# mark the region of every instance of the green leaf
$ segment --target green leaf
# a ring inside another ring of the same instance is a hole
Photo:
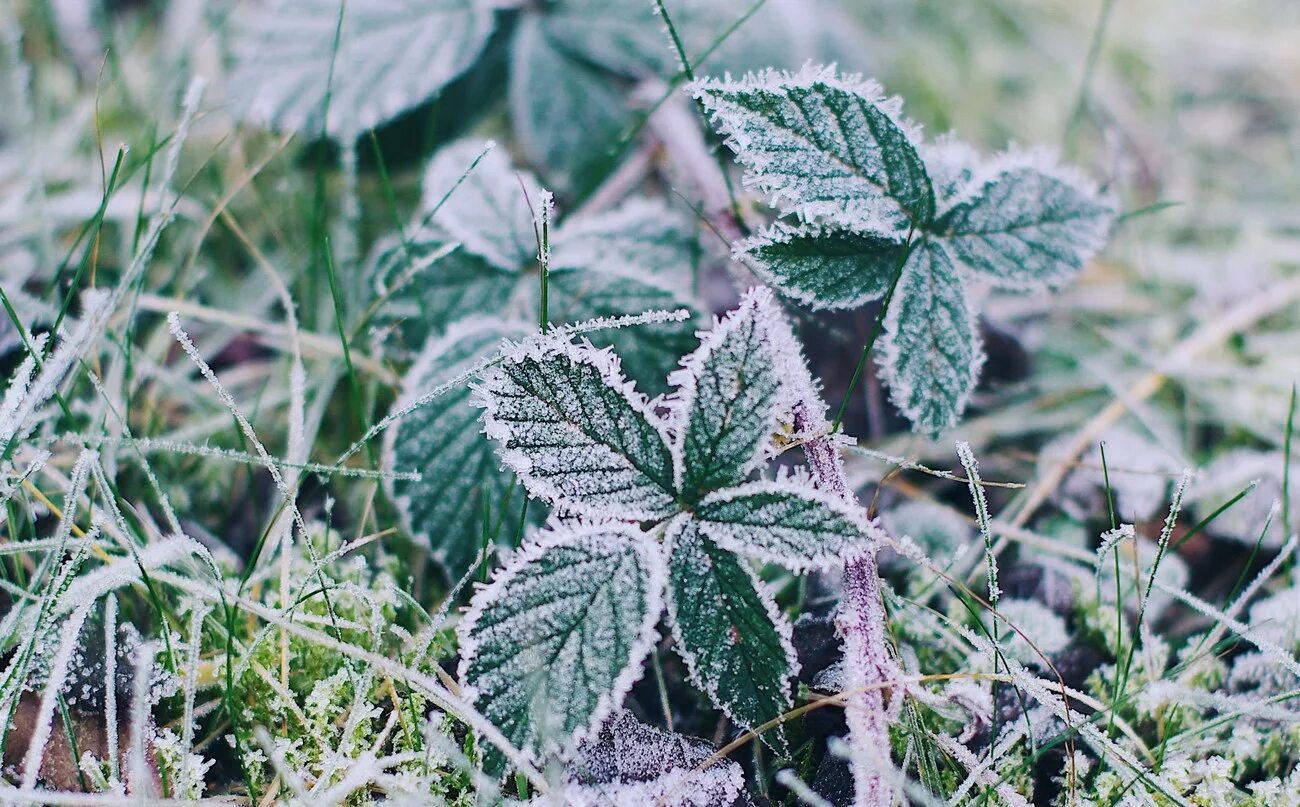
[[[407,534],[429,548],[454,581],[470,567],[484,541],[484,536],[513,539],[517,533],[520,502],[511,473],[501,470],[490,442],[483,439],[477,420],[480,413],[469,404],[470,392],[468,383],[429,401],[400,420],[385,436],[383,466],[390,471],[419,471],[420,480],[388,479],[385,486],[400,515]],[[494,350],[504,338],[522,336],[524,328],[498,320],[472,318],[457,323],[443,338],[430,341],[403,379],[403,390],[394,408],[401,410],[440,385],[456,377]]]
[[[251,118],[291,131],[319,131],[327,91],[330,97],[324,128],[329,135],[347,141],[423,102],[472,65],[494,28],[494,12],[485,4],[471,0],[377,0],[342,4],[337,0],[282,0],[264,5],[242,21],[233,46],[238,60],[228,86],[236,93],[238,103]]]
[[[934,437],[957,423],[976,384],[984,357],[976,326],[976,316],[970,306],[963,283],[942,243],[927,239],[915,245],[903,271],[885,321],[882,368],[890,386],[891,400],[912,423],[915,430]]]
[[[769,297],[748,296],[707,334],[699,348],[682,362],[684,368],[671,378],[679,387],[677,412],[680,419],[676,444],[679,455],[679,489],[687,501],[697,501],[708,492],[740,482],[762,461],[775,427],[775,407],[782,380],[776,373],[780,364],[772,346],[771,320],[774,314]]]
[[[665,282],[650,274],[606,268],[594,263],[588,271],[554,271],[549,278],[549,312],[554,323],[572,323],[595,318],[639,314],[652,310],[695,309],[695,305],[678,294]],[[666,390],[665,376],[696,343],[698,314],[685,321],[656,323],[593,333],[590,338],[596,347],[612,347],[620,358],[624,372],[650,394],[657,394]]]
[[[751,729],[790,710],[789,680],[798,667],[791,639],[791,627],[762,582],[745,564],[700,533],[698,523],[686,516],[677,523],[671,541],[668,608],[678,650],[685,661],[694,683],[739,726]],[[763,735],[780,749],[785,744],[781,730]]]
[[[549,184],[567,193],[577,194],[595,187],[611,165],[613,148],[636,118],[626,104],[625,94],[613,76],[554,43],[534,14],[520,19],[513,43],[509,93],[513,129],[531,163],[545,167]]]
[[[479,256],[501,271],[518,272],[525,264],[535,264],[537,260],[537,237],[533,222],[533,208],[541,194],[541,187],[528,172],[516,170],[503,150],[481,141],[462,140],[440,149],[426,169],[422,189],[422,206],[425,211],[437,210],[432,220],[469,252]]]
[[[579,215],[565,219],[553,237],[551,264],[553,270],[568,268],[620,268],[679,280],[683,286],[690,283],[698,249],[695,224],[661,202],[634,197],[614,209],[595,215]]]
[[[641,663],[654,644],[666,577],[659,547],[630,525],[569,526],[546,534],[516,554],[487,587],[477,592],[458,628],[461,652],[460,677],[467,685],[467,697],[516,746],[535,755],[553,747],[563,748],[590,732],[619,704],[641,673]],[[489,754],[486,768],[499,775],[504,765],[499,755]]]
[[[459,247],[438,258],[438,253],[456,243],[436,227],[429,226],[410,234],[405,244],[396,236],[383,239],[374,249],[366,271],[382,304],[378,310],[379,321],[395,324],[402,344],[412,351],[417,350],[430,335],[441,333],[460,318],[500,314],[509,300],[518,276],[497,269],[485,260]]]
[[[872,540],[863,515],[859,509],[808,485],[788,481],[780,482],[760,481],[718,491],[705,498],[693,511],[704,535],[728,550],[765,562],[774,563],[795,571],[833,566],[870,547]]]
[[[652,2],[640,3],[612,2],[605,0],[554,0],[536,14],[536,24],[552,45],[572,59],[589,62],[611,72],[629,77],[642,77],[648,74],[657,74],[673,66],[671,50]]]
[[[787,295],[815,309],[856,307],[885,295],[896,270],[906,251],[905,242],[893,238],[806,226],[790,227],[778,223],[755,237],[741,243],[737,250],[761,277]]]
[[[1052,164],[1036,152],[1013,153],[996,160],[970,184],[966,196],[943,215],[936,225],[955,257],[991,283],[1004,288],[1024,289],[1056,285],[1066,280],[1102,247],[1115,212],[1085,178]]]
[[[646,401],[624,378],[616,356],[555,337],[533,338],[513,348],[502,363],[485,374],[476,401],[485,408],[484,418],[487,434],[499,442],[503,461],[515,470],[532,495],[575,512],[622,520],[649,520],[675,512],[672,455],[662,428]]]
[[[934,216],[934,194],[908,125],[901,120],[898,101],[884,98],[878,86],[853,77],[840,78],[830,69],[809,66],[796,73],[763,72],[735,81],[708,79],[693,84],[694,94],[712,114],[713,123],[749,170],[745,181],[770,197],[781,212],[857,231],[904,235],[912,226],[926,227]]]

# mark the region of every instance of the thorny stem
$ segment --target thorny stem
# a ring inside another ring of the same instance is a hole
[[[893,798],[892,788],[883,774],[890,764],[889,719],[883,684],[898,677],[886,636],[886,616],[880,587],[875,548],[845,562],[840,606],[834,620],[843,641],[845,665],[845,692],[853,693],[844,701],[851,745],[856,749],[851,761],[855,785],[854,804],[863,807],[889,807]],[[819,487],[851,503],[856,500],[848,484],[838,449],[807,401],[796,406],[793,425],[800,434],[819,433],[804,444],[805,456]]]

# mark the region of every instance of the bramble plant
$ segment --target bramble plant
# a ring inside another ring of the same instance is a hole
[[[935,804],[1076,807],[1283,807],[1300,804],[1300,459],[1295,446],[1300,300],[1295,152],[1300,126],[1283,91],[1300,71],[1290,9],[1246,15],[1201,0],[1148,4],[810,0],[8,0],[0,3],[0,526],[0,805],[477,805],[718,807]]]
[[[1060,167],[1044,152],[1016,150],[982,161],[971,147],[950,137],[925,147],[917,127],[901,117],[901,99],[885,97],[876,83],[810,65],[797,73],[766,72],[739,80],[703,80],[692,87],[746,170],[746,183],[770,197],[783,219],[735,246],[736,255],[783,292],[814,308],[850,308],[884,297],[882,368],[894,402],[918,430],[935,437],[957,423],[977,382],[984,360],[970,280],[1018,291],[1058,285],[1079,269],[1103,244],[1113,217],[1113,207],[1076,171]]]
[[[513,346],[477,389],[487,433],[499,442],[503,458],[531,493],[575,521],[562,521],[524,548],[474,600],[461,626],[462,676],[474,692],[474,701],[519,747],[538,752],[546,740],[560,744],[594,731],[640,675],[640,666],[653,642],[666,592],[674,639],[696,683],[738,726],[755,727],[780,715],[791,706],[786,684],[797,668],[788,624],[763,584],[737,555],[800,570],[828,567],[869,548],[872,537],[864,514],[793,476],[771,481],[745,481],[768,460],[779,423],[801,399],[802,358],[768,291],[754,290],[708,333],[671,379],[675,387],[659,415],[622,375],[616,356],[545,335]]]

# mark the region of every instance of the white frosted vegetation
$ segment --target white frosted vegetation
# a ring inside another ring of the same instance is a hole
[[[408,226],[378,242],[367,261],[367,274],[385,301],[377,315],[397,330],[393,341],[413,353],[462,319],[481,316],[535,321],[540,306],[539,251],[545,234],[549,283],[548,319],[554,327],[601,318],[639,315],[652,310],[687,310],[693,319],[699,306],[680,279],[692,256],[694,233],[681,215],[660,202],[635,197],[612,209],[561,216],[549,205],[545,228],[539,214],[545,192],[532,172],[512,167],[503,148],[468,138],[450,143],[436,154],[425,169],[421,207]],[[600,346],[615,346],[629,374],[643,385],[658,385],[681,354],[694,347],[692,322],[672,319],[590,337]]]
[[[651,646],[662,605],[665,566],[657,545],[631,527],[598,524],[545,532],[513,557],[488,587],[479,591],[459,627],[462,655],[461,678],[471,683],[466,696],[518,746],[536,753],[554,747],[562,748],[593,730],[619,703],[640,674],[640,665]]]
[[[485,537],[513,538],[517,530],[518,507],[501,508],[501,499],[509,499],[511,476],[501,470],[490,443],[483,439],[478,422],[479,412],[468,404],[471,393],[467,385],[461,385],[417,408],[384,433],[384,467],[420,469],[418,478],[386,478],[386,489],[401,513],[407,534],[428,545],[436,557],[457,577],[471,565]],[[493,354],[503,339],[520,337],[528,331],[522,324],[473,316],[459,321],[442,338],[430,340],[405,376],[403,391],[393,408],[403,410]],[[483,514],[486,507],[492,516],[485,527]]]
[[[885,296],[883,368],[895,404],[919,431],[934,437],[958,421],[978,380],[983,357],[967,282],[969,278],[1016,290],[1056,286],[1070,277],[1104,245],[1114,215],[1112,203],[1078,172],[1058,166],[1047,152],[1014,150],[982,162],[971,148],[950,137],[926,146],[918,128],[902,118],[900,99],[885,97],[877,84],[810,64],[797,73],[769,71],[738,79],[704,79],[690,88],[711,114],[711,121],[746,168],[746,184],[769,198],[783,219],[734,246],[736,256],[774,286],[810,308],[852,308]]]
[[[622,375],[617,356],[555,335],[532,337],[512,347],[475,390],[488,434],[499,442],[502,457],[534,495],[546,500],[558,513],[576,513],[601,522],[636,520],[656,524],[651,534],[667,543],[669,613],[674,635],[694,681],[740,726],[753,727],[778,716],[790,705],[787,681],[796,669],[789,625],[744,559],[753,558],[799,570],[830,565],[873,546],[872,530],[856,505],[812,487],[805,475],[793,474],[776,481],[746,481],[767,459],[779,418],[805,403],[813,386],[770,291],[755,288],[708,333],[672,376],[666,423]],[[473,625],[514,609],[505,594],[482,594],[474,600]],[[547,724],[524,709],[511,709],[507,726],[531,744]],[[472,687],[499,681],[494,671],[478,667],[478,644],[470,643],[463,671]],[[544,573],[538,548],[512,559],[508,579]],[[607,700],[594,705],[587,700],[574,706],[578,713],[600,714]],[[582,727],[571,714],[557,731],[564,736]],[[611,703],[617,704],[624,694],[605,678]],[[780,745],[782,733],[776,732],[766,740]],[[505,590],[499,578],[492,591]]]
[[[598,517],[660,518],[673,512],[673,460],[663,428],[644,400],[624,377],[614,355],[553,338],[525,341],[500,365],[487,373],[477,391],[476,403],[484,407],[485,431],[502,447],[502,459],[516,472],[532,494],[556,506]]]
[[[485,4],[469,0],[437,0],[432,3],[407,0],[377,0],[341,6],[332,0],[278,0],[242,16],[236,46],[239,59],[231,85],[239,91],[241,104],[251,119],[295,132],[321,131],[347,141],[429,98],[472,64],[494,27],[492,10]]]

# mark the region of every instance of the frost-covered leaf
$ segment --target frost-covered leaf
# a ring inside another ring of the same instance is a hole
[[[396,323],[406,347],[417,350],[429,335],[439,333],[454,321],[468,316],[500,314],[505,307],[516,284],[517,275],[498,269],[481,257],[469,252],[462,246],[440,256],[439,252],[454,245],[455,241],[436,226],[430,225],[409,233],[405,242],[396,236],[383,239],[374,249],[366,270],[378,299],[382,299],[382,321]]]
[[[929,143],[923,144],[919,150],[924,161],[935,191],[938,205],[942,207],[967,189],[980,165],[980,155],[972,146],[950,135],[944,135]]]
[[[682,360],[682,367],[671,379],[678,387],[676,450],[678,454],[678,488],[688,500],[696,500],[711,491],[741,482],[764,456],[764,450],[775,427],[775,407],[782,379],[777,376],[779,364],[772,345],[772,319],[777,316],[769,296],[750,294],[709,332],[696,352]]]
[[[669,283],[650,274],[610,268],[594,264],[586,271],[553,271],[549,277],[549,312],[552,323],[573,323],[596,318],[638,314],[653,310],[695,309],[695,305],[673,290]],[[598,347],[613,347],[626,374],[650,394],[657,394],[665,390],[665,377],[681,356],[694,347],[697,316],[686,320],[656,323],[592,334],[591,342]]]
[[[614,162],[611,150],[636,119],[616,78],[552,40],[548,31],[534,14],[520,19],[512,47],[509,98],[514,131],[531,163],[545,167],[548,183],[569,193],[592,188]]]
[[[694,510],[703,534],[725,548],[743,555],[797,570],[825,567],[839,563],[869,548],[872,544],[863,515],[858,509],[820,490],[798,483],[760,481],[718,491],[705,498]]]
[[[469,699],[515,745],[534,754],[552,746],[562,747],[592,730],[618,705],[641,673],[641,662],[654,643],[666,576],[659,547],[633,527],[607,524],[571,527],[547,533],[515,555],[487,587],[477,592],[458,629],[462,658],[459,673]],[[503,760],[491,753],[487,767],[500,774]]]
[[[566,219],[553,237],[551,268],[555,270],[566,268],[620,268],[680,278],[687,283],[697,250],[696,226],[663,202],[634,198],[609,211],[594,215],[580,215]]]
[[[468,251],[482,257],[499,269],[514,272],[537,258],[537,241],[530,201],[535,205],[543,192],[536,180],[526,172],[516,171],[503,149],[471,140],[462,140],[440,149],[426,169],[422,186],[422,207],[430,212],[442,202],[432,220]]]
[[[336,0],[275,0],[251,15],[236,39],[237,65],[229,83],[251,117],[291,131],[314,131],[320,128],[326,93],[330,93],[326,132],[347,141],[429,98],[470,66],[486,43],[494,25],[494,12],[488,5],[474,0],[369,0],[344,4]]]
[[[485,374],[483,383],[477,388],[477,403],[485,408],[484,419],[488,435],[500,443],[502,459],[519,475],[531,494],[568,510],[623,519],[654,519],[674,512],[673,461],[667,440],[647,401],[625,379],[614,354],[552,338],[530,339],[513,348],[502,363]]]
[[[748,567],[702,534],[696,520],[683,516],[671,538],[668,608],[678,650],[685,660],[694,682],[739,726],[753,728],[788,711],[791,705],[788,683],[797,668],[789,624],[762,583]],[[783,740],[780,730],[763,736],[780,745]]]
[[[564,784],[529,804],[559,807],[608,807],[612,805],[660,805],[664,807],[716,807],[735,804],[743,794],[744,776],[739,764],[729,759],[718,760],[702,770],[698,769],[714,753],[714,748],[704,741],[665,731],[642,723],[626,710],[616,710],[605,722],[598,733],[581,742],[566,772]]]
[[[862,234],[840,230],[827,230],[814,226],[791,227],[778,223],[758,235],[737,245],[737,254],[744,257],[760,276],[789,296],[814,309],[855,307],[885,295],[907,247],[902,240],[871,234]]]
[[[1059,284],[1076,271],[1103,246],[1114,212],[1084,177],[1058,166],[1038,152],[1014,152],[997,159],[976,174],[962,198],[936,221],[936,232],[942,234],[956,257],[982,277],[1001,287],[1019,289]]]
[[[834,224],[861,232],[906,233],[911,226],[925,227],[934,216],[934,197],[926,171],[914,144],[918,137],[902,119],[899,101],[885,98],[878,86],[857,76],[839,77],[831,69],[809,66],[797,73],[764,72],[736,81],[709,79],[693,84],[693,91],[711,113],[714,126],[723,133],[740,161],[747,167],[746,182],[769,196],[782,212]]]
[[[915,430],[934,437],[957,422],[974,388],[983,359],[974,314],[965,293],[964,285],[943,245],[927,239],[915,245],[905,265],[885,320],[884,370],[889,382],[892,401],[912,423]]]
[[[384,465],[389,471],[420,472],[421,480],[390,479],[386,486],[410,536],[429,547],[454,581],[471,565],[484,541],[493,537],[514,538],[520,509],[511,474],[502,470],[489,441],[483,439],[478,422],[479,412],[469,404],[470,390],[467,384],[438,397],[411,412],[385,434]],[[491,319],[472,318],[458,322],[443,338],[431,340],[403,379],[403,391],[393,408],[401,410],[431,390],[463,373],[507,338],[520,338],[525,332],[522,326]]]
[[[545,5],[535,16],[537,26],[553,46],[574,58],[595,64],[610,72],[629,77],[639,77],[657,73],[671,64],[672,54],[653,3],[628,3],[603,0],[557,0]]]

